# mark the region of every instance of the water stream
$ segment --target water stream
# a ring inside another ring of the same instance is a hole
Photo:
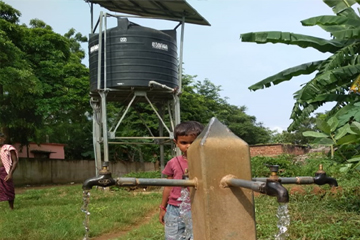
[[[85,214],[85,218],[83,222],[83,224],[85,228],[85,235],[83,239],[84,240],[89,240],[89,220],[90,212],[88,210],[88,206],[90,199],[90,191],[88,190],[84,190],[83,193],[83,206],[81,207],[81,211]]]
[[[183,187],[181,191],[181,195],[179,199],[177,200],[182,201],[179,207],[180,214],[180,218],[181,218],[185,225],[185,230],[181,239],[193,239],[193,228],[191,214],[191,209],[190,192],[188,188],[184,187]]]
[[[288,209],[288,204],[286,203],[280,203],[279,205],[277,214],[278,220],[277,226],[279,230],[278,229],[278,233],[274,236],[275,238],[275,240],[286,240],[286,238],[288,235],[287,231],[290,224],[290,217]]]

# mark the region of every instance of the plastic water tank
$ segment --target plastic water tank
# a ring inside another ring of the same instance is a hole
[[[172,88],[178,87],[178,66],[176,36],[176,30],[169,30],[161,31],[140,26],[131,22],[126,18],[119,18],[117,27],[107,30],[106,35],[106,88],[148,87],[150,81],[155,81]],[[90,90],[95,92],[98,88],[98,68],[99,34],[91,34],[89,38],[89,57],[90,79]],[[102,43],[101,78],[101,82],[100,89],[104,89],[104,32],[102,35]]]

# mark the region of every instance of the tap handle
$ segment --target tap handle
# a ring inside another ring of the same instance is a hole
[[[279,165],[277,165],[265,164],[270,170],[272,172],[278,172],[279,168]]]

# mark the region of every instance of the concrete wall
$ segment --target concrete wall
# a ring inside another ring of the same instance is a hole
[[[46,156],[46,158],[51,159],[65,159],[64,147],[65,145],[64,144],[50,143],[43,143],[39,145],[35,143],[29,143],[29,146],[22,146],[18,143],[13,144],[13,146],[17,149],[19,156],[19,158],[35,158],[42,153],[42,155]]]
[[[71,182],[80,183],[84,182],[87,179],[95,176],[95,160],[78,160],[32,159],[28,159],[20,158],[18,166],[14,174],[14,182],[16,186],[48,184],[67,184]],[[145,163],[133,162],[129,163],[125,162],[111,162],[109,167],[113,177],[120,177],[130,172],[151,171],[155,171],[157,167],[156,163],[146,162]]]
[[[305,146],[300,145],[284,144],[267,144],[265,145],[254,145],[250,146],[250,153],[251,157],[258,156],[275,156],[283,154],[301,155],[305,154],[309,152],[309,148]]]

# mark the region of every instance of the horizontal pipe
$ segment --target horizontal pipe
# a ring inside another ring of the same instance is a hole
[[[229,186],[236,187],[241,187],[253,190],[253,191],[260,192],[261,189],[264,188],[265,184],[264,182],[256,181],[250,181],[239,179],[229,179],[227,182]]]
[[[114,181],[116,181],[116,185],[121,187],[126,186],[173,186],[192,187],[197,187],[197,179],[195,178],[191,180],[171,179],[141,178],[118,178]]]
[[[120,139],[126,139],[124,140],[129,139],[165,139],[163,140],[169,139],[173,139],[170,137],[115,137],[112,139],[118,139],[122,140]]]
[[[281,182],[281,184],[313,184],[314,182],[314,177],[306,176],[304,177],[280,177],[279,179]],[[253,181],[256,181],[267,182],[265,181],[269,178],[252,178]]]
[[[265,186],[265,182],[257,181],[252,181],[240,179],[235,178],[235,176],[231,175],[227,175],[221,179],[220,185],[225,188],[226,187],[241,187],[253,190],[253,191],[260,192]]]

